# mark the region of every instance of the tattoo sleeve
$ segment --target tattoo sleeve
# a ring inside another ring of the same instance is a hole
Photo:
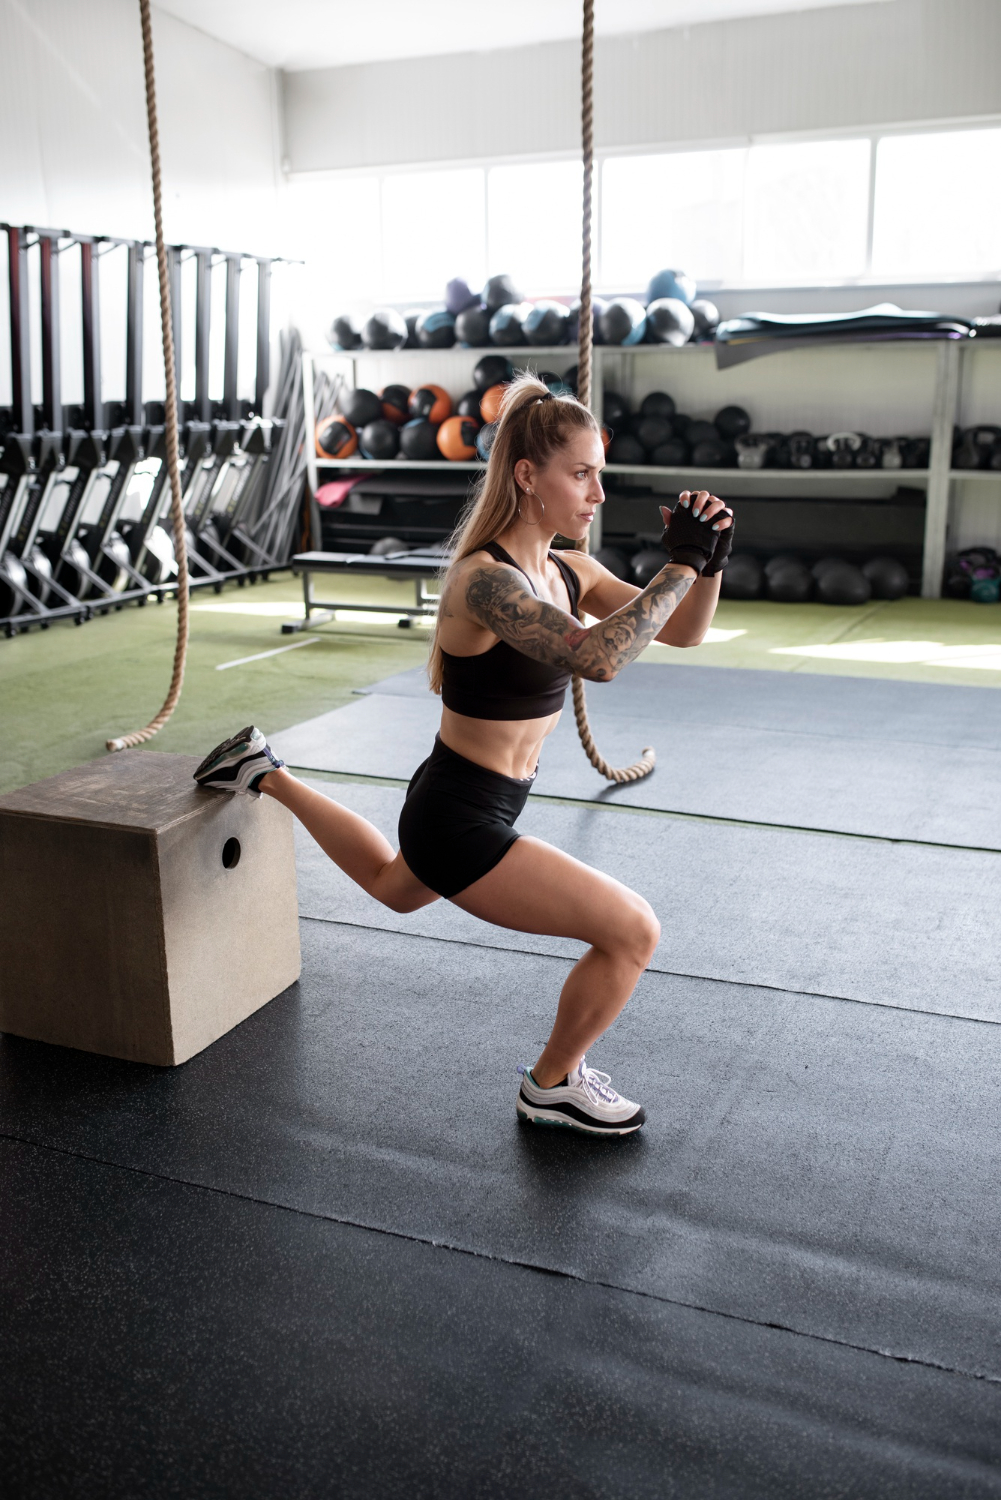
[[[515,572],[503,565],[473,569],[466,583],[466,604],[474,619],[528,657],[557,666],[594,681],[610,680],[652,642],[695,581],[688,571],[669,563],[632,602],[591,627],[583,627],[569,614],[525,589]]]

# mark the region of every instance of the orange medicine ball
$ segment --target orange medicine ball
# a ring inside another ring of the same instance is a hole
[[[353,426],[340,417],[329,417],[317,423],[315,443],[317,456],[321,458],[347,458],[355,453],[358,445],[356,432]]]
[[[476,458],[476,437],[480,425],[471,417],[453,416],[446,419],[439,428],[437,435],[438,447],[444,457],[452,461],[467,461]]]
[[[612,434],[606,426],[601,426],[600,433],[604,451],[606,455],[612,440]]]
[[[489,388],[481,397],[480,408],[484,422],[489,424],[494,422],[498,419],[501,402],[507,390],[507,386],[503,384],[498,384]]]
[[[409,400],[409,413],[411,419],[422,419],[430,421],[433,425],[439,425],[452,414],[452,404],[450,396],[442,387],[435,385],[425,385],[411,392]]]

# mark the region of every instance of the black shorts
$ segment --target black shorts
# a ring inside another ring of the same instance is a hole
[[[446,899],[455,896],[493,869],[519,836],[513,825],[524,807],[535,778],[513,779],[483,767],[450,750],[436,735],[433,751],[412,778],[399,821],[399,846],[407,866],[420,881]]]

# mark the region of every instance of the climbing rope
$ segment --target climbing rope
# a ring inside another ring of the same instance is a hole
[[[591,383],[593,330],[592,325],[591,257],[593,158],[593,70],[594,0],[583,0],[582,62],[582,138],[583,172],[582,275],[579,315],[578,397],[584,406],[591,407]],[[576,724],[582,746],[590,762],[601,775],[614,783],[625,783],[642,779],[653,770],[656,757],[654,747],[644,747],[640,760],[625,768],[613,768],[601,755],[595,744],[589,724],[583,679],[575,675],[571,686]],[[588,551],[588,540],[586,535],[577,545],[579,550]]]
[[[149,0],[139,0],[142,30],[155,229],[166,393],[165,398],[165,434],[166,456],[171,495],[171,517],[177,568],[177,632],[172,675],[167,696],[159,712],[145,728],[105,742],[109,752],[136,746],[152,738],[170,718],[179,700],[184,676],[188,638],[188,613],[189,595],[185,527],[179,465],[177,396],[169,277],[162,221],[160,157],[155,92],[153,48]]]

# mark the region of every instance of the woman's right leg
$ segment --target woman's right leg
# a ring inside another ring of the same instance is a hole
[[[360,816],[306,785],[283,768],[266,774],[258,784],[260,791],[275,798],[294,814],[333,862],[374,898],[396,912],[413,912],[441,898],[412,874],[401,856],[372,824]]]

